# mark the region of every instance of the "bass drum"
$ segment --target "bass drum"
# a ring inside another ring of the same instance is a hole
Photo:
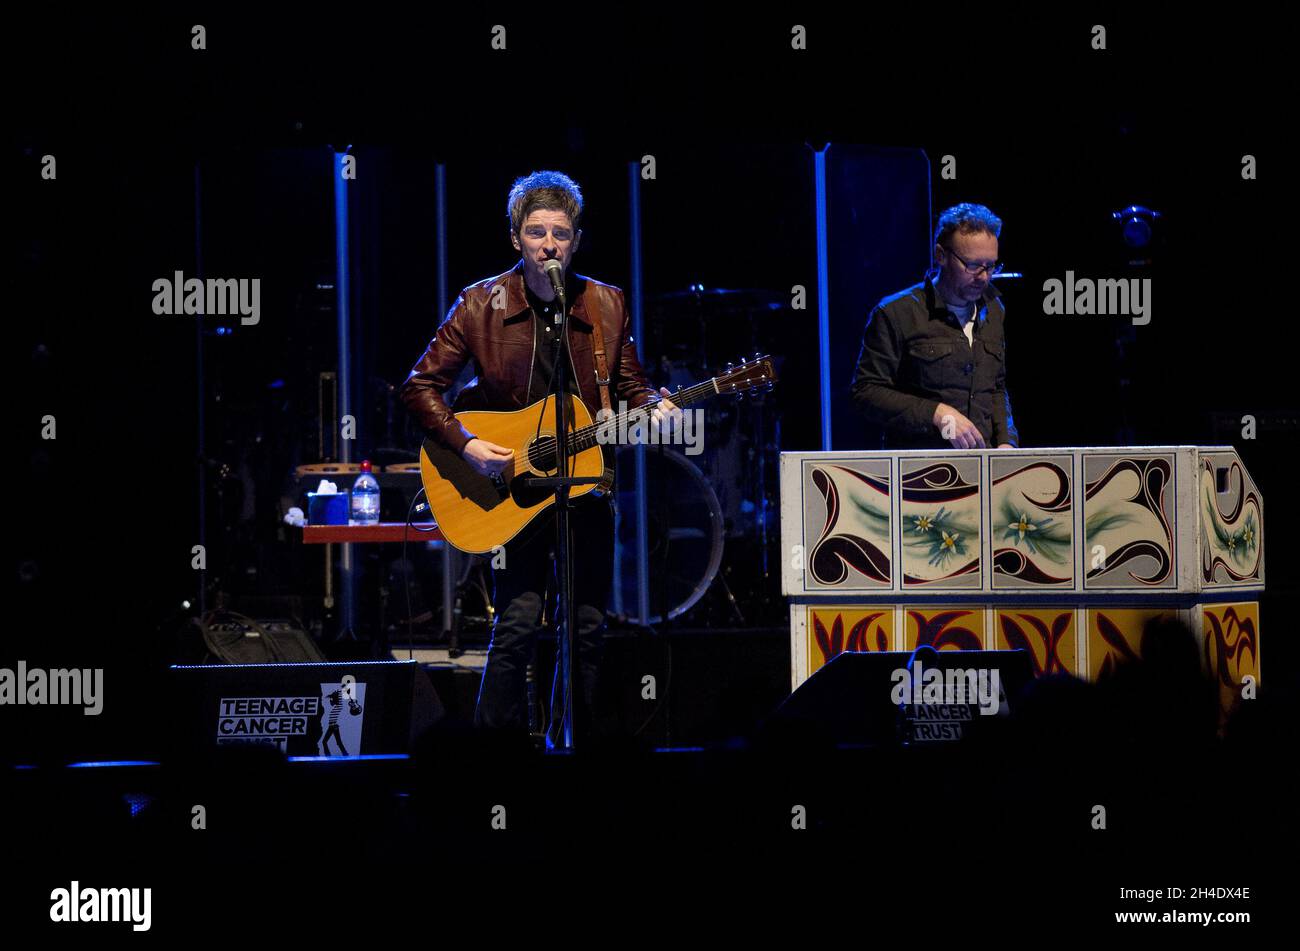
[[[689,611],[707,591],[717,575],[724,548],[723,515],[717,497],[697,467],[684,455],[666,448],[647,446],[644,451],[647,483],[647,539],[650,618],[641,618],[638,606],[636,475],[636,447],[620,447],[617,452],[617,515],[614,574],[611,595],[611,612],[636,624],[655,625]]]

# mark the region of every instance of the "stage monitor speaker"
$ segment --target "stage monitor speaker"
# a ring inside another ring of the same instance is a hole
[[[845,652],[838,655],[799,686],[768,719],[769,725],[801,723],[814,725],[837,745],[890,746],[904,741],[957,740],[965,732],[961,725],[980,714],[971,705],[925,704],[919,696],[912,705],[897,704],[895,686],[901,682],[894,671],[907,670],[912,652]],[[924,649],[918,654],[924,669],[949,669],[997,670],[1000,683],[997,714],[1008,715],[1022,688],[1033,679],[1032,657],[1024,650],[998,651],[943,650]]]
[[[237,744],[270,747],[290,756],[330,756],[410,753],[414,739],[444,716],[442,705],[427,675],[415,661],[365,661],[361,662],[200,666],[172,666],[170,676],[173,751],[182,757],[197,756]]]

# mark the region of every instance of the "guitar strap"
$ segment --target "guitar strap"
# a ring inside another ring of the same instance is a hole
[[[612,417],[611,401],[609,393],[610,378],[607,364],[604,339],[599,317],[595,315],[592,320],[596,383],[605,417]],[[614,470],[606,464],[602,474],[603,481],[596,489],[597,495],[608,495],[612,490],[614,479]],[[609,456],[605,456],[606,461],[609,462]]]
[[[606,358],[605,345],[599,317],[595,315],[592,320],[596,383],[600,398],[602,407],[607,413],[611,412],[611,402],[608,390],[610,381]]]

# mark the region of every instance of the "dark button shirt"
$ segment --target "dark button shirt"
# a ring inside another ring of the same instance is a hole
[[[968,341],[957,319],[938,296],[929,278],[883,300],[870,312],[850,392],[855,404],[868,420],[880,428],[884,449],[952,448],[932,421],[934,412],[940,402],[952,406],[972,421],[990,448],[1003,443],[1019,446],[1006,380],[1005,312],[998,291],[990,282],[978,304],[972,341]]]
[[[552,376],[560,341],[559,328],[555,321],[559,306],[559,300],[543,301],[525,284],[526,297],[535,317],[536,335],[533,364],[533,373],[529,390],[529,402],[535,402],[545,397],[550,391]],[[579,395],[579,389],[572,367],[569,367],[569,391]]]

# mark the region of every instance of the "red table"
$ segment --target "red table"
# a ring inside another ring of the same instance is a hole
[[[441,540],[443,536],[432,522],[413,522],[408,531],[405,523],[382,522],[371,525],[307,525],[303,527],[303,540],[304,544],[401,542],[405,539],[412,542]]]

